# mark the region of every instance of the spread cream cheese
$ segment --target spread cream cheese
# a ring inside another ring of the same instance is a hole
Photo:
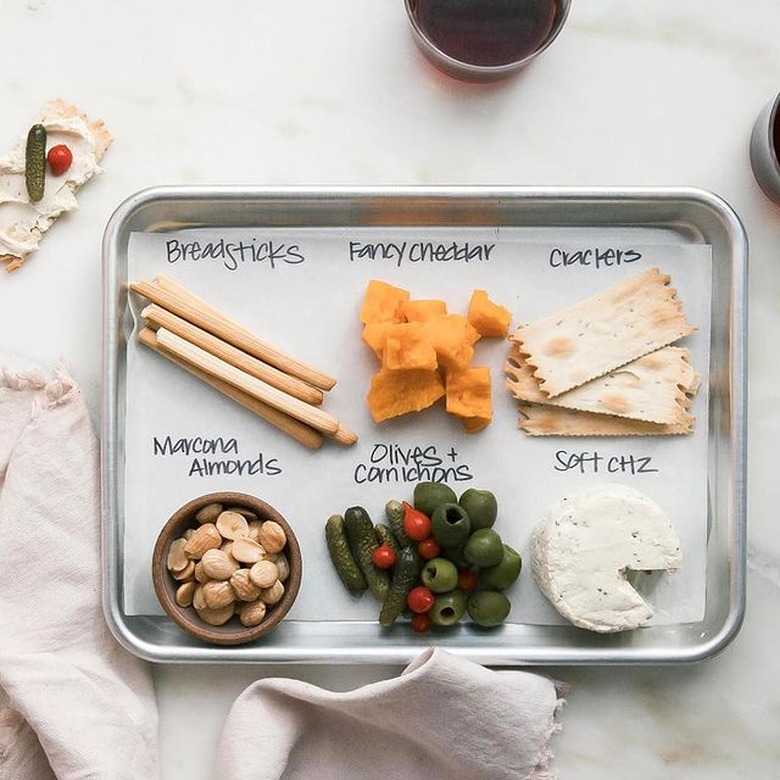
[[[679,568],[682,558],[678,535],[660,507],[648,497],[638,491],[623,485],[611,484],[592,488],[564,499],[548,510],[533,534],[531,559],[533,573],[539,587],[563,617],[579,627],[599,632],[616,632],[635,628],[646,623],[653,616],[653,609],[626,578],[628,571],[662,570],[670,572]]]
[[[47,150],[58,144],[67,144],[74,158],[69,170],[57,177],[47,167],[43,199],[32,203],[28,197],[25,180],[25,164],[26,134],[12,150],[0,159],[0,260],[11,261],[6,270],[18,268],[27,257],[38,248],[42,236],[60,215],[77,208],[75,191],[101,170],[98,164],[111,139],[102,122],[91,122],[75,108],[60,101],[53,101],[46,106],[38,121],[47,130]]]

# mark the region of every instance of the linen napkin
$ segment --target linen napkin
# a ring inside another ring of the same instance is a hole
[[[268,679],[251,684],[235,702],[227,718],[219,744],[215,777],[236,780],[331,780],[547,780],[554,777],[549,739],[560,727],[559,717],[566,686],[534,673],[511,670],[494,671],[439,649],[428,649],[397,678],[374,683],[348,693],[329,692],[307,683],[285,679]]]
[[[105,778],[109,780],[154,780],[158,775],[157,707],[148,667],[127,653],[110,635],[101,613],[100,520],[98,448],[86,405],[76,384],[62,368],[49,380],[33,371],[22,376],[0,367],[0,452],[0,691],[8,706],[0,705],[0,780],[79,780]]]

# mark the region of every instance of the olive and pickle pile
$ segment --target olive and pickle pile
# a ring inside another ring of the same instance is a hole
[[[465,490],[459,498],[449,485],[435,482],[421,482],[414,487],[412,502],[391,500],[385,505],[385,523],[374,523],[365,508],[358,506],[349,507],[344,513],[331,515],[326,522],[326,539],[330,557],[343,584],[352,593],[360,595],[369,590],[380,605],[379,621],[382,626],[390,626],[406,612],[411,614],[411,626],[418,632],[428,631],[432,626],[454,626],[467,616],[474,624],[484,627],[500,626],[509,615],[511,604],[504,591],[518,579],[522,566],[521,556],[503,541],[494,527],[498,514],[497,499],[491,491],[472,488]]]

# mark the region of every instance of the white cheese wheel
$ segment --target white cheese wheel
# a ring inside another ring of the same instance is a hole
[[[534,532],[532,543],[532,568],[537,584],[561,615],[577,626],[597,632],[614,632],[632,629],[645,624],[653,616],[653,609],[627,579],[628,571],[662,570],[670,572],[679,568],[682,559],[679,537],[668,519],[657,503],[637,490],[624,485],[611,484],[592,488],[566,498],[550,508]]]

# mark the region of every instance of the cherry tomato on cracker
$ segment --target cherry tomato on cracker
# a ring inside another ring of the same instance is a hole
[[[409,593],[407,597],[407,604],[410,610],[417,614],[423,614],[428,612],[433,606],[435,601],[435,597],[431,590],[424,586],[415,586]]]
[[[65,173],[71,166],[73,159],[70,149],[65,144],[59,144],[51,148],[47,155],[47,161],[53,175],[59,176]]]
[[[428,538],[431,534],[431,522],[428,516],[416,509],[407,502],[403,502],[404,518],[403,527],[406,534],[411,540],[420,542]]]
[[[413,615],[410,622],[413,629],[419,633],[423,633],[429,630],[432,625],[432,618],[426,613],[418,613]]]
[[[432,538],[428,538],[418,543],[418,554],[425,560],[430,560],[439,556],[441,551],[439,544]]]
[[[376,548],[372,555],[372,559],[375,566],[380,569],[389,569],[395,564],[396,558],[395,552],[389,544],[385,543]]]

